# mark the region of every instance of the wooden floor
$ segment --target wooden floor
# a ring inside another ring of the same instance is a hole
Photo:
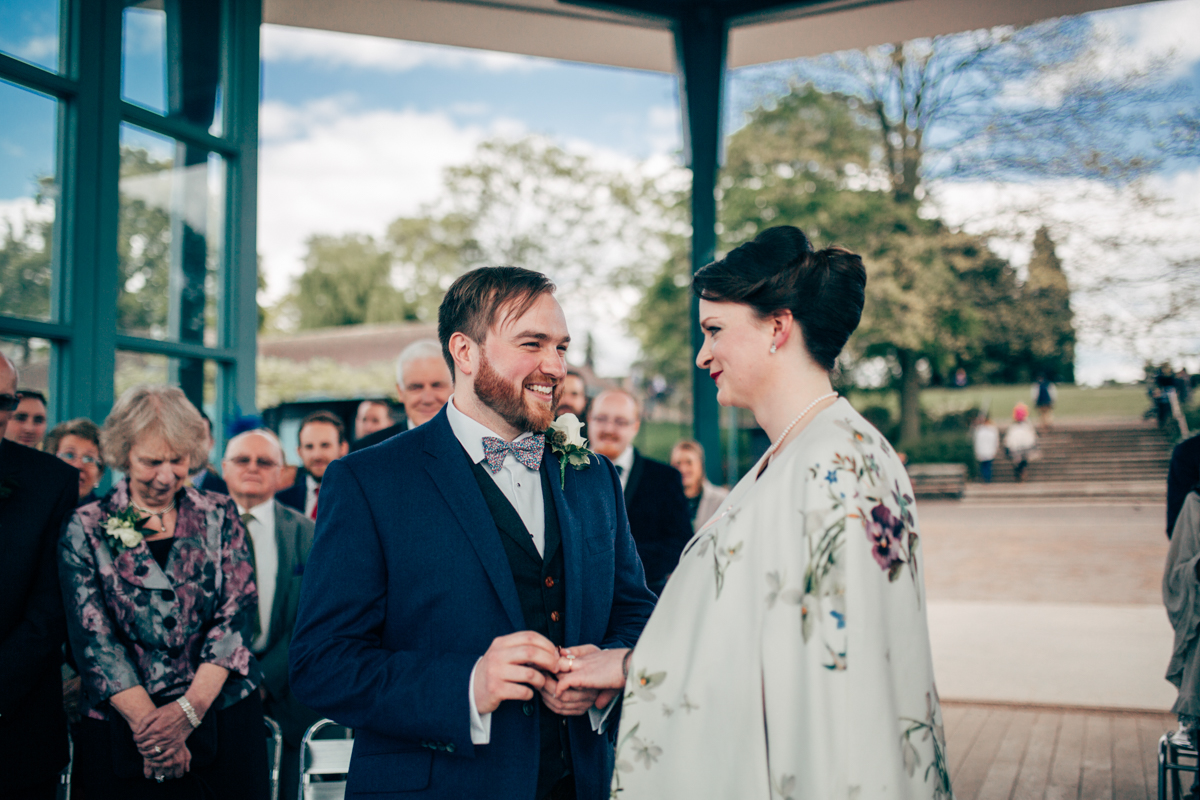
[[[1157,743],[1162,733],[1175,726],[1172,715],[973,705],[943,702],[949,766],[956,800],[1154,800],[1157,796]]]

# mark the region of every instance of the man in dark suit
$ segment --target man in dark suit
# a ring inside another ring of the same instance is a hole
[[[303,469],[298,470],[292,486],[276,494],[276,499],[284,505],[299,511],[310,519],[315,520],[319,503],[319,495],[326,469],[333,461],[346,455],[349,450],[349,445],[341,419],[330,411],[320,410],[305,416],[299,430],[297,452],[303,464]]]
[[[1172,535],[1175,524],[1188,494],[1200,483],[1200,435],[1196,435],[1176,445],[1172,453],[1167,480],[1167,521],[1166,532],[1169,540]]]
[[[229,491],[225,480],[216,472],[211,464],[206,460],[205,464],[196,472],[189,476],[193,486],[198,489],[228,495]],[[205,424],[206,434],[205,453],[210,454],[214,445],[211,420],[202,409],[197,409]]]
[[[611,459],[621,476],[630,528],[646,572],[647,584],[658,595],[676,566],[683,549],[693,534],[688,507],[680,473],[671,466],[645,457],[632,446],[640,427],[641,406],[633,395],[623,390],[605,390],[594,399],[588,417],[589,438],[596,452]]]
[[[312,546],[314,527],[313,521],[274,500],[274,494],[280,480],[284,458],[281,443],[272,431],[261,429],[241,433],[229,441],[223,463],[229,489],[250,535],[254,554],[255,582],[258,588],[259,614],[251,647],[262,668],[263,678],[262,690],[265,713],[280,725],[284,740],[281,768],[281,797],[296,798],[298,789],[299,749],[304,731],[321,716],[302,705],[291,692],[288,680],[288,651],[296,618],[303,572]]]
[[[395,367],[397,392],[401,403],[404,407],[404,418],[393,425],[357,439],[351,446],[352,452],[377,444],[403,432],[416,427],[432,419],[446,403],[453,389],[453,378],[442,355],[440,343],[432,339],[422,339],[409,344],[398,356]]]
[[[62,699],[62,649],[66,635],[56,558],[58,538],[78,499],[79,472],[51,454],[45,454],[5,439],[0,441],[0,589],[0,775],[4,775],[4,798],[50,800],[56,796],[59,773],[68,761],[67,728]],[[17,372],[11,361],[0,353],[0,427],[5,426],[16,405]]]
[[[357,731],[346,796],[398,797],[401,792],[423,791],[423,798],[607,799],[615,730],[613,692],[566,690],[556,699],[557,677],[569,668],[569,655],[596,653],[619,669],[654,607],[626,523],[618,476],[606,460],[592,457],[586,467],[560,470],[559,452],[541,436],[552,420],[569,337],[564,316],[546,276],[517,267],[475,269],[454,282],[439,310],[439,336],[455,377],[455,395],[431,422],[330,465],[291,649],[292,686],[301,701]]]

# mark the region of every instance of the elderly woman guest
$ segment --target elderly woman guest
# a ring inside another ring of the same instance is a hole
[[[699,529],[712,516],[730,492],[723,487],[718,487],[709,482],[704,474],[704,451],[702,446],[694,440],[685,439],[676,443],[671,452],[669,464],[681,473],[685,497],[686,497],[694,531]]]
[[[100,455],[100,428],[90,420],[85,418],[78,418],[57,425],[46,437],[44,449],[79,470],[79,507],[97,500],[94,490],[104,473],[105,465]]]
[[[684,798],[889,798],[949,800],[952,796],[926,619],[920,540],[910,481],[888,441],[831,388],[830,372],[864,308],[866,272],[859,256],[838,247],[814,252],[802,231],[784,226],[772,228],[696,273],[693,285],[705,340],[696,362],[714,378],[719,403],[750,409],[773,443],[686,549],[634,651],[579,652],[555,691],[575,685],[624,686],[613,783],[625,800]]]
[[[86,697],[75,743],[72,791],[79,798],[267,798],[269,791],[258,666],[249,648],[257,613],[257,598],[245,529],[230,498],[198,490],[187,484],[188,471],[204,460],[205,426],[199,414],[177,387],[132,388],[119,398],[100,434],[103,459],[127,475],[104,497],[77,510],[62,540],[60,572],[71,645],[80,670]]]

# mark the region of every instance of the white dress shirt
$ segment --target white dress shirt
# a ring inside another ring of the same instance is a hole
[[[626,488],[634,462],[634,448],[629,446],[613,461],[614,465],[618,470],[619,476],[623,490]]]
[[[305,473],[306,488],[306,492],[304,513],[306,517],[313,519],[313,509],[317,506],[318,498],[318,490],[320,483],[310,474]]]
[[[266,647],[278,574],[278,553],[275,532],[275,519],[274,502],[273,498],[248,510],[253,517],[248,526],[255,559],[255,581],[258,593],[258,611],[260,632],[251,645],[251,651],[261,653]],[[247,510],[238,503],[238,515],[244,515]]]
[[[501,469],[494,474],[484,465],[487,472],[517,512],[531,536],[539,555],[544,555],[545,524],[542,486],[540,472],[524,466],[511,453],[507,453]],[[452,396],[447,405],[447,415],[450,426],[473,463],[479,463],[486,459],[482,441],[486,437],[505,439],[479,422],[469,417],[455,407]],[[520,441],[531,437],[533,433],[525,432],[512,441]]]

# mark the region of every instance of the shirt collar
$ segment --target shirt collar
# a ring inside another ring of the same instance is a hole
[[[486,456],[482,443],[483,438],[487,437],[504,438],[483,424],[468,416],[456,407],[453,394],[447,402],[447,418],[452,430],[464,448],[473,463],[480,463]],[[533,435],[529,432],[524,432],[513,440],[518,441]]]
[[[613,465],[621,468],[623,476],[628,476],[632,468],[634,461],[634,448],[630,445],[614,460]]]
[[[309,493],[313,492],[321,484],[312,475],[306,472],[305,476],[306,482],[306,488]]]
[[[263,522],[267,521],[268,517],[273,520],[274,514],[274,499],[273,497],[253,507],[247,509],[239,503],[236,503],[239,515],[243,515],[248,512],[254,516],[256,520]]]

